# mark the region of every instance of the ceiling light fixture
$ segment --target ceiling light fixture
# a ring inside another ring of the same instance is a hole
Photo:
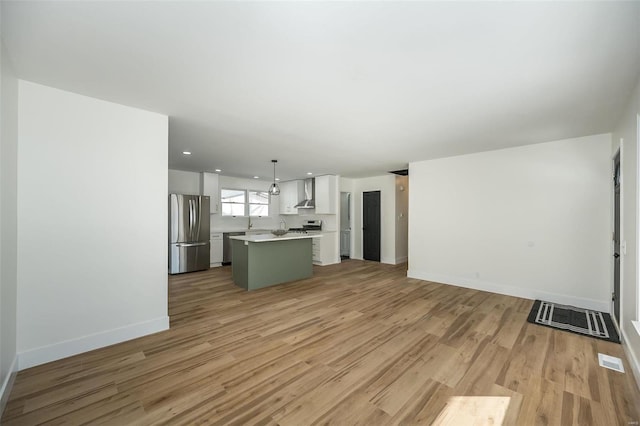
[[[191,155],[191,152],[189,151],[183,151],[183,153],[182,151],[183,155]]]
[[[314,173],[310,172],[305,173],[308,175],[312,175]]]
[[[277,160],[271,160],[273,164],[274,171],[273,176],[274,174],[274,180],[270,187],[268,191],[270,195],[279,195],[280,193],[280,189],[277,183],[276,182],[276,171],[275,171]]]
[[[256,179],[259,179],[259,176],[255,176],[252,178]]]
[[[221,169],[215,169],[215,172],[219,173],[220,171],[221,173]]]

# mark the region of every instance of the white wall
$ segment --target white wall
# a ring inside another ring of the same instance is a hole
[[[4,44],[0,37],[0,198],[0,417],[10,392],[15,372],[17,368],[16,330],[17,324],[17,154],[18,132],[18,82],[9,63]]]
[[[638,204],[638,154],[638,122],[640,114],[640,79],[631,97],[630,102],[613,133],[613,142],[614,153],[622,139],[622,156],[621,160],[622,172],[621,188],[622,192],[622,208],[621,241],[626,242],[627,254],[623,253],[621,261],[621,328],[623,336],[623,345],[633,365],[637,381],[640,386],[640,332],[633,328],[632,321],[640,320],[638,269],[639,245],[637,223],[639,211]]]
[[[611,186],[610,135],[606,134],[415,163],[410,163],[409,226],[409,276],[417,278],[531,298],[538,298],[607,311],[611,278],[610,257]]]
[[[168,172],[168,194],[175,194],[200,195],[200,174],[198,173],[176,170],[170,170]]]
[[[408,199],[409,189],[408,185],[409,181],[407,176],[396,176],[395,179],[396,194],[395,205],[395,219],[396,223],[395,240],[395,264],[405,262],[408,260]]]
[[[165,116],[83,96],[20,80],[19,85],[18,203],[18,350],[21,369],[168,328],[167,303],[167,177],[168,120]]]
[[[395,234],[396,230],[395,211],[396,206],[395,199],[396,194],[395,179],[395,175],[391,174],[380,176],[355,179],[340,179],[339,191],[352,193],[352,203],[353,207],[352,224],[352,258],[357,259],[362,259],[362,193],[369,191],[381,191],[381,263],[396,264],[396,250],[395,246],[396,240]]]

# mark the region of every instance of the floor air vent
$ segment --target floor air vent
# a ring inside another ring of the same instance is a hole
[[[600,353],[598,353],[599,366],[620,372],[624,373],[623,363],[621,359]]]

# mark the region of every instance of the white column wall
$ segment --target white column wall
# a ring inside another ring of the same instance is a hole
[[[19,81],[18,204],[18,350],[21,369],[162,330],[168,328],[167,301],[167,174],[168,120],[166,116],[95,99],[25,81]]]
[[[623,253],[621,261],[621,318],[620,325],[623,336],[623,345],[632,363],[636,379],[640,387],[640,329],[635,329],[631,321],[640,321],[640,297],[639,293],[640,285],[638,275],[639,271],[638,264],[640,255],[637,223],[640,212],[638,205],[640,201],[638,197],[638,172],[639,154],[638,149],[639,141],[638,129],[640,118],[640,79],[632,94],[630,101],[613,133],[613,149],[616,151],[622,140],[622,181],[622,209],[621,240],[626,246],[626,254]]]
[[[0,37],[0,196],[0,417],[10,392],[17,365],[16,333],[17,325],[17,155],[18,131],[18,81],[15,76],[6,53],[5,47]]]

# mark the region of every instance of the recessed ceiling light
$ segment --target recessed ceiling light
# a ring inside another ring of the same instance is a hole
[[[221,172],[221,169],[215,169],[215,172]]]
[[[185,155],[191,155],[191,152],[189,151],[183,151],[182,153]]]
[[[311,175],[314,173],[310,172],[307,172],[307,175]]]
[[[255,176],[252,178],[256,179],[259,179],[259,176]]]
[[[280,178],[275,178],[276,181],[280,181]]]

